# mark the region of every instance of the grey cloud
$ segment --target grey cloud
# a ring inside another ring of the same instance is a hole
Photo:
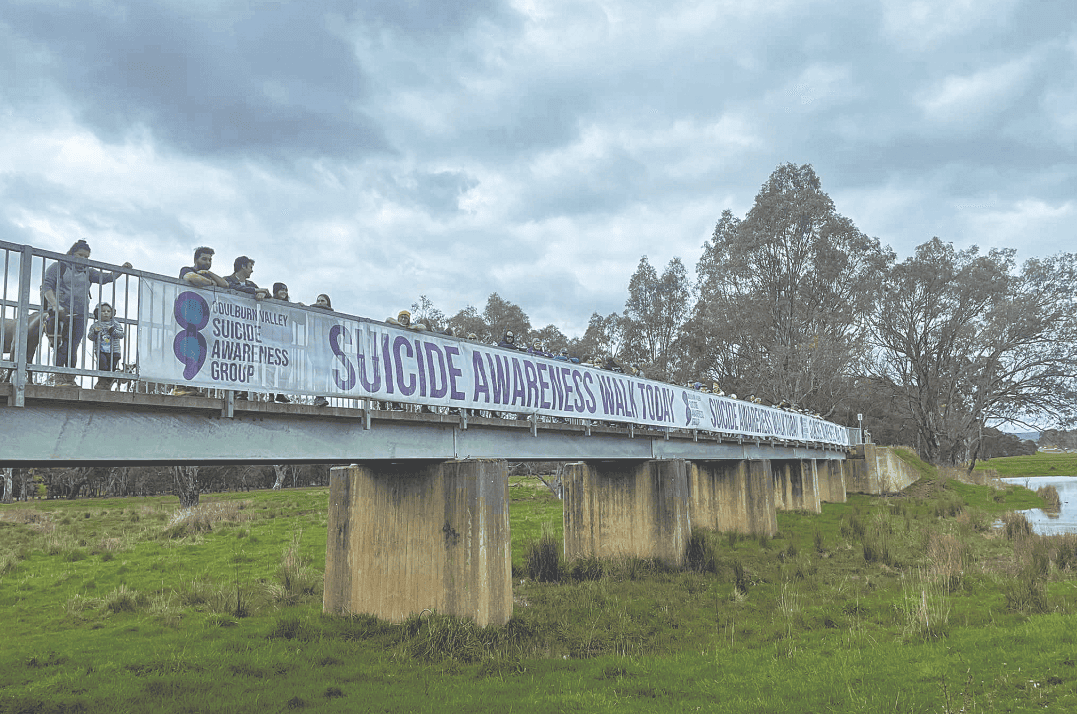
[[[255,13],[219,12],[215,15],[200,15],[190,6],[175,7],[134,1],[126,7],[77,4],[62,9],[40,4],[5,4],[0,19],[24,39],[36,43],[51,55],[51,78],[76,103],[76,112],[102,137],[117,141],[134,125],[146,125],[157,138],[186,152],[233,154],[317,154],[354,155],[388,150],[381,131],[360,109],[367,82],[346,41],[329,31],[323,12],[307,3],[269,5]]]
[[[504,22],[515,18],[516,14],[507,3],[497,0],[480,0],[464,2],[420,2],[416,0],[365,0],[355,5],[353,18],[359,22],[373,24],[416,35],[442,34],[468,26],[482,17]]]

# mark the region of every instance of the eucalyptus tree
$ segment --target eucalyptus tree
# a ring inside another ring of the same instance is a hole
[[[411,305],[412,322],[425,324],[430,330],[440,331],[445,329],[446,325],[446,317],[442,311],[434,306],[433,302],[425,295],[421,295],[418,300]]]
[[[530,320],[524,311],[517,305],[500,297],[498,293],[494,292],[489,297],[482,315],[483,320],[487,326],[492,340],[499,340],[506,330],[512,330],[520,341],[530,335],[531,329]]]
[[[773,403],[788,401],[830,416],[854,388],[850,379],[858,373],[865,352],[863,340],[880,279],[893,259],[892,252],[858,230],[851,220],[839,214],[811,166],[787,164],[778,167],[761,188],[743,221],[725,210],[697,265],[698,298],[683,346],[700,378],[715,379],[725,391],[756,395]]]
[[[458,312],[448,320],[447,324],[457,336],[465,337],[469,334],[474,334],[479,341],[490,342],[496,339],[491,333],[490,329],[483,317],[474,306],[469,305]]]
[[[673,348],[690,313],[692,287],[680,258],[672,258],[660,276],[644,255],[629,282],[629,295],[624,312],[625,340],[630,349],[628,357],[641,363],[649,375],[655,378],[666,379],[671,376],[676,358]]]
[[[876,352],[875,371],[895,385],[913,415],[922,453],[931,462],[974,465],[987,422],[1025,424],[1034,421],[1072,422],[1077,414],[1077,255],[1064,253],[1046,259],[1030,259],[1016,270],[1014,249],[993,250],[982,256],[976,246],[961,251],[935,237],[917,248],[913,257],[893,267],[871,327]]]
[[[618,358],[625,343],[627,319],[622,315],[614,312],[604,317],[595,311],[590,317],[587,329],[582,337],[571,341],[570,348],[578,357],[589,357],[597,355],[607,355]]]

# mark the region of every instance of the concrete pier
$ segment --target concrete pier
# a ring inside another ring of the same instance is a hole
[[[640,462],[580,462],[567,465],[564,472],[564,539],[566,560],[589,556],[604,558],[623,556],[658,559],[670,565],[679,566],[683,563],[687,539],[690,531],[686,461],[677,459]]]
[[[434,464],[374,462],[332,469],[323,609],[330,614],[367,613],[397,623],[424,609],[471,618],[480,626],[505,624],[512,615],[511,556],[506,462],[467,460]]]
[[[688,473],[690,519],[692,526],[717,531],[774,536],[777,532],[776,512],[769,460],[740,461],[688,462]]]
[[[817,475],[814,460],[773,460],[771,466],[776,508],[782,510],[803,510],[817,513],[821,512]]]
[[[819,496],[820,502],[843,503],[847,500],[844,470],[845,461],[824,459],[816,461],[816,467],[818,479]]]

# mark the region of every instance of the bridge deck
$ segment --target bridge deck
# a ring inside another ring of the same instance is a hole
[[[264,402],[235,402],[231,409],[220,399],[26,385],[24,408],[9,407],[15,395],[11,384],[0,385],[0,467],[127,464],[340,463],[380,460],[508,459],[513,460],[639,460],[680,458],[696,460],[786,459],[845,459],[847,448],[777,441],[722,439],[710,434],[616,427],[468,417],[466,423],[459,416]]]

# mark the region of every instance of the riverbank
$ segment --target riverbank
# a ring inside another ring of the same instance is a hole
[[[996,472],[999,477],[1042,476],[1077,476],[1077,453],[1038,453],[1033,455],[995,458],[987,461],[979,461],[974,469],[978,472]]]

